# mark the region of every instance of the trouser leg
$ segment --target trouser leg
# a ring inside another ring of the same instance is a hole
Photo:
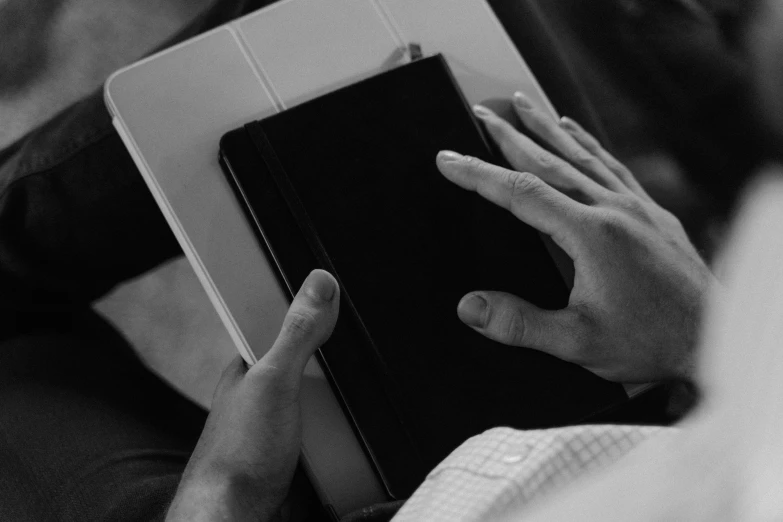
[[[68,108],[0,153],[0,289],[0,308],[28,311],[48,307],[59,308],[63,302],[86,302],[98,298],[119,282],[137,275],[180,253],[180,249],[113,126],[99,90]],[[161,47],[166,47],[269,4],[271,0],[231,0],[217,2]]]
[[[26,521],[71,520],[85,521],[98,520],[127,521],[162,520],[205,421],[206,413],[143,367],[123,338],[92,311],[86,307],[62,311],[55,320],[39,324],[33,331],[9,337],[0,344],[0,520]]]

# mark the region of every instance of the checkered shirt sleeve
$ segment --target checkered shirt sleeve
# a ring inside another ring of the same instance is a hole
[[[592,471],[615,461],[654,433],[669,428],[602,425],[598,426],[581,426],[543,430],[518,431],[510,428],[495,428],[466,441],[434,469],[394,518],[392,522],[428,521],[468,522],[491,519],[500,513],[517,506],[521,509],[530,502],[564,486],[579,475]]]

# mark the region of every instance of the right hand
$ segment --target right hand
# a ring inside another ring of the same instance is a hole
[[[450,152],[440,152],[437,161],[441,172],[450,180],[513,212],[519,219],[548,235],[574,260],[575,278],[567,309],[544,311],[516,296],[482,288],[465,296],[457,307],[461,320],[479,332],[504,344],[536,349],[582,366],[607,380],[629,383],[691,378],[694,346],[699,325],[703,297],[714,279],[676,218],[653,201],[624,166],[601,147],[593,137],[569,119],[559,123],[532,106],[524,97],[516,96],[515,107],[524,124],[554,148],[564,159],[549,153],[488,109],[476,107],[476,115],[481,119],[515,171]],[[518,274],[524,279],[536,274]]]
[[[679,520],[693,522],[754,522],[783,520],[783,498],[780,493],[783,476],[783,363],[782,337],[783,240],[778,231],[783,218],[783,171],[774,167],[761,182],[757,181],[734,225],[733,238],[722,253],[728,287],[714,295],[705,325],[699,364],[698,378],[702,393],[698,408],[674,430],[662,430],[613,465],[587,473],[520,516],[520,510],[510,510],[495,521],[558,522],[607,522]]]

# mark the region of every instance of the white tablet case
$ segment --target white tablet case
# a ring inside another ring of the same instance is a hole
[[[485,0],[284,0],[115,72],[105,84],[105,97],[118,131],[241,354],[250,364],[262,356],[274,341],[289,304],[218,164],[218,143],[223,133],[396,65],[402,48],[417,42],[425,54],[443,53],[470,104],[493,98],[508,98],[516,89],[527,93],[537,105],[556,113]],[[324,503],[331,506],[338,516],[386,499],[385,492],[317,362],[313,359],[307,367],[302,397],[304,462]]]

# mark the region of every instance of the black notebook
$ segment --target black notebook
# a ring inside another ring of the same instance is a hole
[[[324,268],[336,276],[342,288],[341,312],[335,334],[318,354],[350,418],[391,495],[403,499],[422,481],[427,472],[465,439],[492,427],[541,428],[580,422],[626,399],[622,387],[602,380],[582,368],[531,350],[505,346],[485,338],[460,322],[455,311],[461,297],[472,290],[500,290],[514,293],[546,309],[565,307],[569,291],[539,235],[508,212],[447,181],[434,166],[437,152],[445,148],[500,163],[459,91],[443,58],[437,56],[413,62],[226,134],[221,142],[221,161],[262,247],[274,261],[282,284],[294,294],[312,268]]]

